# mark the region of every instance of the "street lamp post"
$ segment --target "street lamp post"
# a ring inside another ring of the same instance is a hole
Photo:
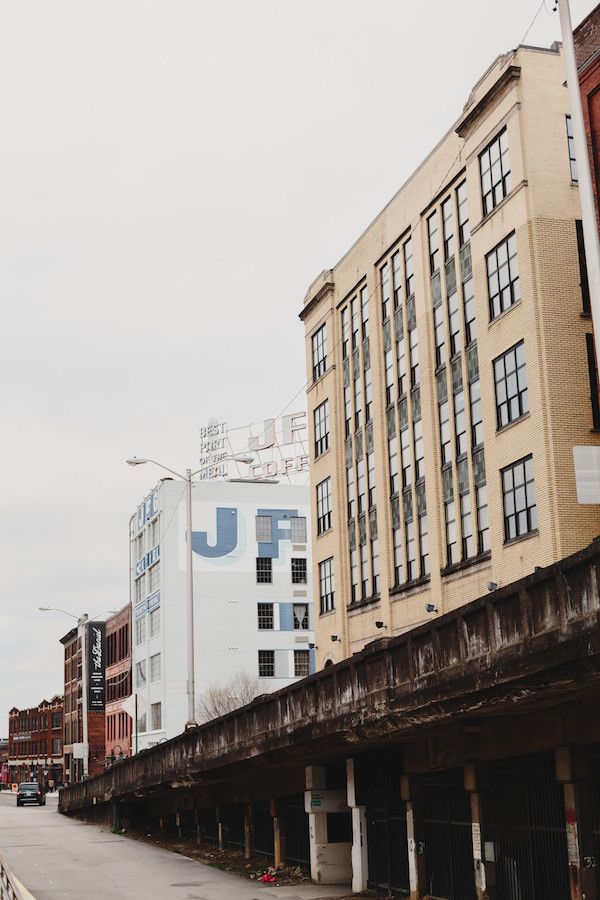
[[[151,463],[166,471],[185,482],[187,543],[186,550],[186,568],[187,628],[187,689],[188,711],[186,730],[196,725],[195,710],[195,674],[194,651],[194,620],[193,597],[193,562],[192,539],[192,481],[194,477],[210,467],[206,466],[194,471],[187,467],[184,475],[177,472],[157,461],[147,458],[132,457],[126,460],[128,465],[133,466]],[[221,461],[234,461],[246,464],[253,462],[253,457],[232,455],[223,457]]]

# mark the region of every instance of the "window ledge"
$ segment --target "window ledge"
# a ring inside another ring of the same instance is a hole
[[[311,392],[311,390],[319,384],[325,379],[328,374],[336,369],[336,364],[334,363],[326,369],[325,372],[316,379],[312,381],[310,385],[307,389],[307,394]]]
[[[591,312],[585,311],[583,311],[579,313],[580,318],[587,320],[591,320],[592,316]]]
[[[446,567],[440,570],[440,574],[443,578],[476,566],[481,563],[488,562],[491,558],[491,551],[487,551]]]
[[[376,594],[363,600],[353,603],[347,604],[347,609],[349,612],[354,610],[358,610],[368,606],[370,606],[380,602],[381,598],[381,594]]]
[[[508,547],[534,537],[539,536],[539,530],[537,528],[533,530],[522,535],[516,537],[509,540],[504,541],[504,547]]]
[[[527,412],[503,426],[496,429],[496,433],[501,434],[507,431],[514,426],[530,418],[530,411]]]
[[[321,618],[325,618],[332,615],[333,615],[336,611],[335,605],[332,609],[324,611],[319,613],[319,617]]]
[[[329,453],[332,449],[331,444],[327,449],[323,451],[317,456],[315,455],[313,458],[313,462],[316,462],[320,460]]]
[[[397,586],[391,589],[389,593],[391,597],[408,593],[414,590],[417,590],[427,585],[430,581],[430,576],[427,575],[411,581],[402,585]]]
[[[514,310],[522,304],[522,297],[511,305],[496,317],[489,321],[488,326],[488,330]]]
[[[491,210],[484,216],[480,220],[471,230],[471,237],[489,221],[497,211],[503,208],[511,198],[517,194],[520,190],[528,186],[528,179],[523,179]]]
[[[316,535],[317,539],[318,539],[326,535],[331,533],[333,530],[333,526],[330,526],[329,528],[321,532]]]

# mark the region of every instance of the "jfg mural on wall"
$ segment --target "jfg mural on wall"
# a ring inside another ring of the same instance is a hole
[[[252,478],[272,478],[285,479],[286,483],[308,483],[308,433],[306,412],[296,412],[274,419],[268,419],[258,423],[230,428],[227,423],[213,419],[200,428],[200,466],[204,469],[198,478],[211,480],[229,476],[236,470],[237,464],[226,458],[234,455],[253,456],[253,461],[243,473]]]
[[[193,513],[194,529],[192,533],[192,546],[194,557],[201,566],[203,562],[212,567],[231,567],[240,571],[248,571],[255,568],[256,557],[270,557],[274,568],[289,567],[292,554],[292,520],[304,515],[296,508],[259,508],[254,504],[239,504],[235,507],[217,505],[198,500],[194,502]],[[256,540],[256,516],[271,518],[271,541]],[[180,546],[180,568],[185,570],[185,545]],[[185,535],[184,512],[181,508],[180,515],[181,532]],[[294,548],[304,550],[306,546],[294,539]]]

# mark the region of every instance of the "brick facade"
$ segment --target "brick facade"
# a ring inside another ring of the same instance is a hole
[[[317,487],[330,479],[331,521],[313,540],[314,577],[323,601],[315,636],[319,667],[351,655],[376,637],[395,635],[485,593],[489,585],[504,585],[587,545],[598,533],[597,507],[578,505],[572,447],[597,443],[587,350],[592,321],[586,312],[577,236],[581,216],[577,184],[571,178],[567,132],[568,101],[562,48],[522,47],[497,59],[474,87],[460,118],[339,262],[310,286],[300,315],[306,330],[313,519],[318,524]],[[518,347],[523,356],[528,402],[506,422],[499,422],[500,390],[516,391],[508,374],[499,388],[494,361]],[[524,512],[513,535],[510,505],[524,502],[520,483],[513,491],[510,468],[527,459],[533,513]],[[328,401],[329,439],[326,451],[315,456],[314,415]],[[322,562],[333,566],[335,590],[333,609],[323,600]],[[497,192],[486,207],[485,159]],[[325,334],[325,361],[319,365],[317,356]],[[514,262],[507,268],[507,243],[510,239]],[[493,307],[494,293],[503,298],[500,311]],[[500,169],[499,152],[505,152],[504,170]]]
[[[131,607],[129,604],[106,621],[106,648],[107,656],[106,679],[106,721],[105,752],[106,758],[131,755],[132,720],[129,714],[123,710],[123,701],[132,694],[131,669]]]
[[[49,701],[44,700],[36,707],[19,710],[15,707],[9,711],[9,732],[8,759],[9,779],[12,784],[22,781],[35,781],[47,785],[50,780],[57,784],[63,780],[63,697],[56,696]]]

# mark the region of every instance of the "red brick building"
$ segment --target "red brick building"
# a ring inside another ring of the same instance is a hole
[[[36,707],[21,710],[14,708],[9,711],[9,735],[8,760],[9,782],[14,784],[23,781],[36,781],[41,784],[46,784],[51,781],[58,783],[62,782],[64,766],[63,749],[63,697],[55,696],[49,701],[44,700]]]
[[[92,623],[82,620],[77,626],[69,631],[61,640],[64,650],[64,765],[65,781],[69,783],[81,781],[85,774],[85,755],[88,759],[88,774],[92,776],[103,772],[105,764],[105,714],[103,706],[101,710],[89,711],[89,702],[84,703],[84,690],[88,698],[89,686],[86,677],[88,667],[84,662],[84,654],[89,654],[89,630]],[[84,726],[84,705],[87,710],[87,729]],[[87,750],[85,740],[87,730]]]
[[[131,665],[131,607],[128,603],[124,608],[106,621],[106,752],[106,758],[131,755],[132,718],[123,708],[123,702],[132,694]]]
[[[574,32],[575,51],[581,89],[583,112],[588,144],[592,180],[596,198],[596,211],[599,228],[600,228],[600,63],[600,4],[578,25]]]

